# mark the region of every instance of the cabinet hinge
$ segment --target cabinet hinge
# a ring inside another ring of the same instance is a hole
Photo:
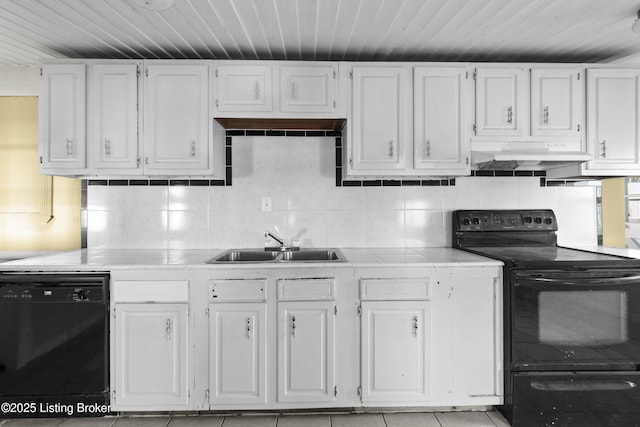
[[[43,162],[43,158],[44,157],[40,156],[39,159],[40,164],[44,163]]]
[[[577,80],[580,80],[581,74],[579,71],[577,74]]]
[[[218,69],[215,69],[214,74],[217,79],[218,76]]]
[[[349,159],[349,164],[352,169],[353,167],[353,159],[351,156]]]
[[[112,390],[111,394],[112,396],[112,404],[115,401],[116,397],[116,390],[114,390],[116,389]]]
[[[469,157],[466,157],[466,165],[469,165],[470,159],[469,161]]]
[[[136,159],[136,168],[139,168],[141,163],[141,159],[142,158],[138,157]]]
[[[353,79],[353,70],[351,70],[349,74],[350,79]]]
[[[112,310],[112,316],[115,320],[116,316],[116,310],[114,307]]]
[[[336,385],[334,388],[334,396],[337,396],[338,392],[338,389]]]
[[[362,395],[362,389],[363,388],[359,387],[357,389],[357,395],[361,397]]]
[[[205,402],[208,402],[209,401],[209,397],[210,393],[209,390],[205,390]]]
[[[333,103],[333,107],[335,110],[336,106],[336,102],[334,99]]]
[[[136,76],[139,77],[140,77],[141,72],[140,71],[140,65],[137,65],[136,68]]]
[[[466,73],[465,78],[468,79],[469,77],[469,73],[467,70],[466,72],[465,75]]]
[[[333,72],[333,79],[336,79],[337,78],[337,74],[335,70]]]
[[[473,75],[473,80],[477,80],[477,70],[478,69],[474,70]]]
[[[218,99],[216,99],[215,102],[215,106],[217,109],[218,105]]]
[[[358,306],[357,308],[357,312],[356,310],[358,316],[362,316],[362,310],[361,306]]]
[[[577,131],[580,132],[580,124],[578,124],[577,127]]]
[[[205,311],[206,318],[207,317],[211,316],[210,315],[210,310],[208,307]]]
[[[149,76],[148,67],[145,71],[145,76],[148,77]]]
[[[477,125],[475,124],[473,124],[473,130],[474,134],[477,134]]]
[[[334,305],[334,315],[337,315],[338,314],[337,305]]]
[[[44,68],[40,67],[40,75],[43,76],[43,69]]]

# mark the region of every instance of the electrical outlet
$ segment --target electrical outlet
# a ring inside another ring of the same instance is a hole
[[[272,201],[270,197],[262,197],[262,212],[271,212],[272,208]]]

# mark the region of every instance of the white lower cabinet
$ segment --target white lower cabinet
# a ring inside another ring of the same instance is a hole
[[[210,404],[215,405],[249,403],[264,404],[266,400],[265,362],[266,358],[266,302],[254,302],[252,303],[228,303],[210,304],[209,314],[210,348]]]
[[[292,301],[278,303],[278,402],[320,402],[331,401],[335,400],[334,361],[334,312],[335,306],[332,301]]]
[[[430,303],[426,301],[364,301],[362,305],[361,344],[362,400],[363,404],[382,402],[426,402],[430,400],[430,350],[429,345],[430,331]]]
[[[115,306],[116,362],[115,401],[113,407],[153,407],[160,406],[164,409],[185,409],[188,404],[187,360],[188,338],[188,304],[119,304]]]
[[[111,302],[112,306],[111,331],[111,408],[116,411],[145,411],[190,410],[191,338],[189,295],[190,278],[187,272],[158,273],[143,271],[139,272],[111,272]]]

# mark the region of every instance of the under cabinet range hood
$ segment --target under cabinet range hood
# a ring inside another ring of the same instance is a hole
[[[546,144],[518,143],[511,143],[500,146],[486,147],[482,146],[482,143],[472,143],[471,148],[471,161],[473,166],[478,169],[497,170],[512,170],[516,169],[527,170],[547,170],[581,163],[592,160],[592,156],[586,152],[564,150],[552,147]]]

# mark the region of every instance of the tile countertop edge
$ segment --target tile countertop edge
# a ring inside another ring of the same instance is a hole
[[[142,269],[173,269],[184,268],[195,269],[282,268],[310,267],[323,268],[333,268],[402,267],[442,267],[503,266],[502,262],[448,247],[434,248],[340,248],[348,260],[344,262],[247,263],[227,265],[221,264],[208,264],[204,263],[225,250],[135,249],[84,249],[8,262],[0,264],[0,271],[59,271],[66,272],[77,271],[84,272],[118,270],[131,268]]]

